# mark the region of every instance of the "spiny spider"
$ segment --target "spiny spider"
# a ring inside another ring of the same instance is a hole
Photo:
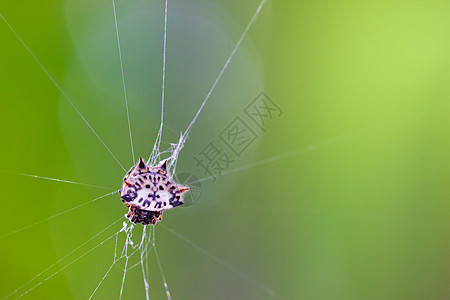
[[[128,213],[126,216],[133,224],[141,223],[145,225],[154,224],[161,220],[163,211],[184,204],[183,193],[189,190],[189,187],[183,186],[174,182],[169,175],[166,168],[167,160],[155,167],[148,165],[140,158],[136,166],[133,166],[123,179],[123,184],[122,188],[119,192],[122,200],[129,209]]]

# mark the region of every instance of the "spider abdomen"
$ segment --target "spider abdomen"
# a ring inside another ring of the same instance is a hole
[[[184,204],[183,195],[189,188],[176,183],[168,176],[166,168],[166,162],[163,162],[160,166],[152,167],[148,165],[140,158],[138,164],[129,171],[125,177],[120,195],[122,200],[129,208],[129,212],[127,216],[133,223],[154,224],[160,219],[163,211]]]

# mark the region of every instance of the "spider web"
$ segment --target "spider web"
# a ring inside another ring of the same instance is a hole
[[[231,209],[216,215],[217,221],[209,223],[200,223],[193,211],[206,210],[204,205],[183,212],[182,208],[168,212],[161,224],[147,227],[132,225],[116,212],[124,210],[123,204],[118,200],[117,187],[111,186],[111,182],[101,177],[112,173],[113,165],[121,172],[114,182],[119,182],[124,170],[132,164],[121,164],[125,156],[135,162],[138,153],[145,153],[152,165],[168,158],[171,174],[175,176],[177,171],[189,169],[181,158],[193,147],[201,147],[195,136],[216,128],[209,126],[208,118],[217,118],[219,114],[212,114],[208,107],[222,85],[234,87],[226,76],[229,63],[239,61],[240,45],[264,2],[257,3],[246,11],[249,15],[239,27],[239,35],[234,37],[228,52],[222,56],[214,52],[216,61],[220,56],[220,65],[212,63],[214,75],[208,73],[209,85],[201,96],[194,97],[186,91],[186,97],[169,96],[173,88],[165,87],[166,61],[168,66],[177,59],[173,54],[165,56],[166,50],[170,52],[172,41],[183,37],[171,35],[176,21],[170,3],[156,3],[158,14],[163,16],[162,22],[150,23],[158,28],[161,39],[154,43],[159,52],[163,52],[162,59],[157,61],[159,77],[162,63],[162,85],[157,81],[159,103],[146,106],[137,98],[156,98],[148,91],[137,95],[135,82],[141,79],[128,73],[130,62],[130,31],[123,30],[131,19],[124,19],[124,7],[117,1],[109,3],[103,14],[110,20],[108,33],[115,43],[105,46],[118,52],[113,64],[117,67],[112,73],[106,67],[103,71],[109,85],[105,90],[113,108],[117,108],[124,118],[103,118],[103,110],[112,109],[101,103],[99,111],[79,101],[85,97],[92,101],[94,97],[84,93],[76,94],[78,86],[72,85],[53,72],[46,71],[53,58],[42,59],[46,51],[56,54],[50,47],[39,50],[25,27],[21,26],[22,15],[15,19],[5,12],[0,10],[1,34],[5,39],[13,42],[5,42],[4,47],[24,52],[29,60],[24,62],[25,69],[35,66],[46,80],[50,79],[52,86],[62,97],[60,112],[65,123],[73,123],[86,129],[88,137],[62,127],[64,138],[76,140],[67,146],[80,154],[73,162],[79,169],[86,168],[90,172],[82,175],[83,180],[72,179],[78,170],[47,169],[55,172],[40,172],[32,169],[33,164],[39,167],[39,160],[44,160],[46,164],[57,165],[61,157],[52,152],[51,144],[45,145],[52,156],[44,157],[25,156],[26,165],[16,161],[13,166],[1,171],[9,181],[21,181],[20,198],[30,197],[23,202],[27,207],[17,206],[5,208],[4,219],[10,218],[13,222],[5,221],[0,239],[3,243],[2,267],[3,275],[1,297],[8,299],[31,297],[51,298],[53,290],[65,285],[78,298],[135,298],[140,295],[150,298],[186,298],[184,294],[179,297],[175,297],[182,284],[197,287],[200,280],[212,285],[210,293],[216,297],[218,288],[227,289],[223,297],[248,299],[278,296],[283,293],[281,288],[275,292],[264,277],[271,262],[262,262],[254,252],[246,252],[254,231],[243,227],[235,213],[250,207],[249,219],[258,212],[263,212],[267,227],[258,230],[264,234],[265,243],[279,243],[278,232],[272,233],[274,213],[286,214],[285,210],[243,203],[214,203],[215,198],[208,194],[206,203],[217,210],[216,204]],[[242,162],[223,173],[220,184],[245,170],[279,161],[289,164],[294,156],[379,132],[403,124],[418,124],[424,117],[448,115],[448,103],[445,108],[392,121],[379,125],[320,141],[306,146],[262,159],[253,163]],[[124,130],[115,132],[114,139],[106,139],[99,123],[107,123],[114,130],[110,120],[119,120]],[[215,276],[218,265],[240,281],[230,289],[227,280]],[[147,113],[157,107],[158,118],[146,116],[146,126],[135,126],[144,115],[132,109],[137,106]],[[5,184],[4,192],[5,207],[17,199],[17,190]],[[53,204],[56,214],[48,216],[46,198],[52,195],[60,201]],[[206,262],[198,269],[190,251],[200,254]],[[187,181],[187,185],[212,181],[211,175]],[[232,262],[225,258],[227,252],[235,251],[243,257]],[[37,185],[46,187],[47,194],[39,195],[30,193]],[[297,281],[285,277],[290,276],[286,269],[278,274],[281,281],[286,279],[294,281],[296,292],[298,288]],[[197,242],[207,230],[214,232],[209,241]],[[139,150],[142,136],[147,137],[152,142]],[[96,44],[98,37],[93,34],[90,47],[99,47],[103,40]],[[251,259],[261,263],[262,267],[258,269],[246,262]],[[31,139],[24,144],[29,149],[36,150],[29,144],[38,143],[37,139]],[[182,217],[188,224],[180,222],[174,227],[170,221]],[[43,249],[37,248],[39,238],[49,245]],[[157,134],[150,131],[142,132],[141,127],[160,129]],[[168,67],[168,84],[173,80],[174,72]],[[109,76],[119,79],[116,87],[111,85]],[[174,102],[180,103],[179,112],[170,109]],[[142,34],[140,45],[153,38]],[[323,267],[329,269],[329,263],[334,259],[327,256]],[[26,98],[23,115],[33,101]],[[241,240],[243,244],[233,248],[228,244]],[[81,149],[93,147],[92,157]],[[374,217],[366,213],[356,216],[360,219]],[[187,121],[181,126],[173,126],[178,119]],[[226,227],[226,236],[219,233],[219,227]],[[256,294],[234,287],[249,287]],[[45,23],[46,19],[36,13],[37,20]],[[148,11],[141,11],[151,20],[160,20],[148,15]],[[181,69],[194,69],[190,64],[188,68],[177,62]],[[20,136],[20,131],[12,126],[10,130]],[[269,257],[279,257],[282,253],[271,253]],[[85,145],[78,145],[83,138],[87,138]],[[179,244],[169,242],[170,237],[174,238]],[[184,276],[174,276],[181,269]],[[187,108],[180,105],[184,101],[189,103]],[[349,213],[344,210],[344,216],[348,221]],[[269,251],[263,246],[256,251]],[[20,284],[10,278],[20,278]],[[298,210],[291,214],[298,218]],[[249,189],[258,193],[256,186]],[[399,214],[399,219],[410,221]],[[39,205],[33,205],[33,200],[37,200]],[[25,274],[23,264],[28,264]],[[183,57],[187,62],[192,57]],[[200,102],[195,106],[193,99]],[[283,242],[280,249],[287,247]],[[141,78],[155,78],[149,75]],[[48,116],[55,116],[50,110]],[[201,58],[205,53],[197,53]],[[225,194],[226,189],[219,192]]]
[[[141,272],[144,286],[146,299],[150,299],[150,271],[149,254],[154,254],[167,299],[171,299],[171,293],[163,269],[156,245],[156,226],[143,226],[137,230],[136,225],[130,223],[121,217],[66,254],[57,261],[40,272],[5,296],[4,299],[13,298],[21,298],[29,295],[37,288],[67,268],[71,266],[104,244],[114,242],[114,250],[112,262],[93,290],[88,299],[94,298],[104,282],[116,268],[120,269],[123,273],[120,286],[119,300],[124,294],[124,288],[128,273],[132,270],[139,268]],[[213,83],[186,129],[180,133],[178,139],[165,150],[160,150],[163,137],[164,119],[166,64],[168,9],[168,1],[166,0],[164,7],[163,49],[162,70],[161,104],[160,127],[147,163],[155,165],[167,159],[170,177],[175,174],[179,156],[186,143],[193,128],[207,103],[228,67],[238,49],[260,12],[265,1],[263,0],[258,4],[256,10],[226,59]],[[38,57],[4,16],[0,12],[0,17],[42,70],[87,127],[123,171],[127,170],[107,145],[72,99],[66,93],[59,83],[41,62]],[[130,114],[125,72],[121,45],[119,20],[115,0],[112,0],[112,7],[120,68],[130,147],[133,165],[136,161]],[[165,229],[197,250],[208,256],[246,281],[270,296],[274,296],[274,291],[195,243],[164,224]],[[62,211],[51,216],[19,228],[2,235],[2,239],[29,229],[39,224],[47,222],[94,202],[116,194],[118,191],[112,191],[81,204]],[[112,190],[105,186],[19,172],[1,171],[13,176],[21,176],[85,187]],[[116,231],[114,230],[122,220],[122,227]],[[114,234],[106,234],[112,230]]]

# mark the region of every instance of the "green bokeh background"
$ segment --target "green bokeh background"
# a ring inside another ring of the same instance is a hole
[[[261,12],[199,118],[179,159],[177,172],[204,176],[193,160],[211,140],[221,145],[218,135],[235,116],[245,118],[244,109],[261,90],[282,108],[283,115],[270,121],[265,131],[254,129],[260,137],[230,168],[243,170],[202,182],[202,196],[197,203],[166,212],[162,224],[186,237],[183,241],[162,226],[156,226],[156,244],[172,299],[448,299],[450,293],[450,140],[449,95],[450,46],[449,1],[410,1],[346,2],[268,1]],[[117,195],[105,197],[59,216],[54,215],[119,188],[124,173],[1,19],[0,24],[0,98],[2,102],[1,151],[2,213],[0,235],[0,297],[4,297],[122,216],[127,211]],[[127,170],[132,164],[111,3],[107,1],[1,1],[0,11],[53,77]],[[164,148],[177,141],[177,133],[186,128],[256,8],[258,1],[169,1],[169,14]],[[164,2],[160,1],[116,1],[136,156],[148,156],[159,126]],[[36,299],[87,299],[114,260],[114,238],[86,253],[123,226],[119,222],[12,296],[18,296],[48,277],[23,298]],[[93,297],[99,299],[118,299],[123,272],[118,263]],[[144,288],[140,268],[128,271],[122,299],[144,299]],[[152,300],[167,298],[153,252],[150,256],[150,287]],[[12,174],[8,172],[33,174],[104,186],[105,189],[62,183]],[[18,232],[13,231],[50,217],[52,218]],[[210,253],[200,251],[193,243]]]

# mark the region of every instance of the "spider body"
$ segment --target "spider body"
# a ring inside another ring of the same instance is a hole
[[[132,222],[136,224],[141,223],[145,225],[154,224],[161,220],[163,211],[184,204],[183,193],[189,190],[189,188],[176,183],[170,177],[166,169],[166,160],[161,165],[154,167],[147,165],[141,157],[139,161],[125,176],[123,182],[122,190],[119,191],[122,201],[130,208],[126,217]]]

